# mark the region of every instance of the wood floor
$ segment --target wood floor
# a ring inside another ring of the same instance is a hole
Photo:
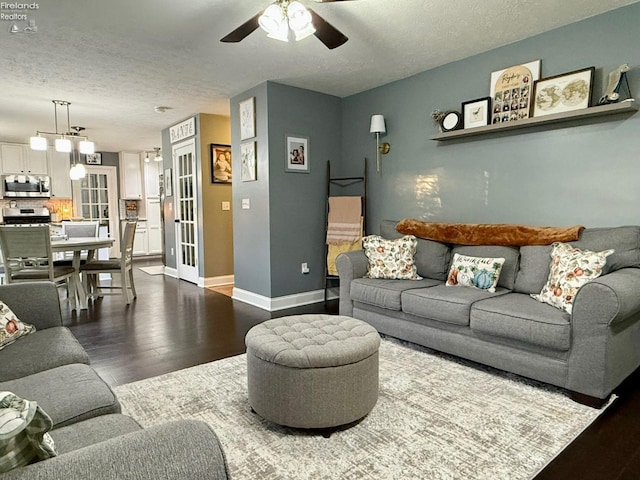
[[[131,382],[231,356],[245,352],[244,336],[251,327],[270,318],[303,313],[338,313],[337,300],[271,313],[234,300],[220,293],[161,275],[149,275],[134,267],[138,298],[128,308],[119,295],[100,299],[78,314],[70,310],[62,294],[63,319],[88,352],[93,366],[105,380],[113,386]],[[562,479],[598,479],[615,480],[640,479],[640,372],[635,372],[616,393],[620,396],[607,411],[537,476],[535,480]],[[157,261],[137,261],[136,266],[158,265]]]

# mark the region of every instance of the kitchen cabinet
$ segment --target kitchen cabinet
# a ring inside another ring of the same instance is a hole
[[[152,160],[148,163],[144,163],[145,198],[159,198],[160,194],[160,177],[162,165],[162,162],[156,162]]]
[[[147,226],[147,222],[139,220],[137,224],[135,233],[133,249],[133,255],[146,255],[148,251]]]
[[[20,174],[43,175],[48,175],[47,151],[41,151],[31,150],[29,145],[21,144],[4,143],[0,145],[0,157],[2,165],[2,172],[6,174]]]
[[[58,152],[53,148],[49,148],[48,153],[48,163],[50,175],[50,180],[51,198],[62,199],[72,199],[72,185],[69,174],[70,164],[70,153]]]
[[[120,152],[120,156],[119,160],[120,164],[120,178],[121,198],[126,199],[143,199],[142,188],[142,173],[140,156],[138,153]]]
[[[146,201],[147,229],[147,247],[148,245],[147,253],[151,255],[156,254],[162,254],[162,237],[161,214],[161,204],[159,198],[148,198]]]

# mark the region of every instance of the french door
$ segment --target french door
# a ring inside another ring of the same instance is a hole
[[[176,260],[179,278],[197,284],[199,279],[198,264],[198,232],[197,199],[196,157],[195,144],[193,139],[173,146],[174,172],[176,210],[176,239],[177,251]]]
[[[86,220],[99,221],[101,226],[101,233],[106,226],[106,233],[115,241],[108,253],[111,258],[119,257],[120,248],[119,244],[120,234],[118,225],[117,180],[116,167],[110,166],[86,166],[87,173],[84,179],[73,181],[73,197],[75,201],[76,215]]]

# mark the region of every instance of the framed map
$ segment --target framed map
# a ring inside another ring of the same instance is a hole
[[[533,101],[531,107],[531,116],[536,117],[586,108],[590,107],[593,85],[593,79],[595,67],[590,67],[583,69],[570,72],[536,81],[533,90]]]

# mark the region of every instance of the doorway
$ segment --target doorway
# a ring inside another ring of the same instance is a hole
[[[178,278],[197,284],[199,280],[198,263],[198,230],[197,191],[195,141],[192,139],[173,146],[174,169],[175,173],[174,178],[176,210],[175,220],[176,230],[176,240],[177,250],[176,261],[178,272]]]
[[[73,183],[73,197],[75,201],[75,215],[86,220],[99,221],[101,226],[101,236],[104,232],[114,239],[114,244],[109,250],[109,258],[119,257],[120,247],[119,243],[120,235],[118,222],[117,181],[116,166],[86,166],[86,177]],[[102,231],[106,227],[106,232]]]

